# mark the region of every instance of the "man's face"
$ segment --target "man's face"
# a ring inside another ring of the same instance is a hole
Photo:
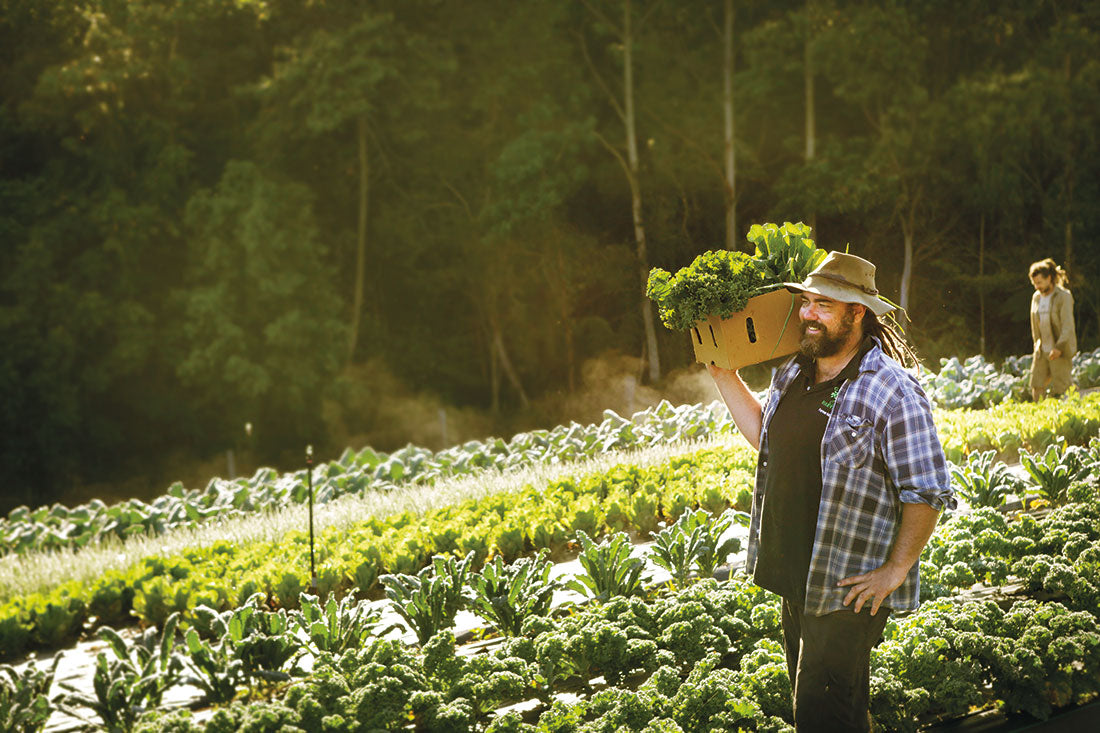
[[[1040,293],[1045,295],[1052,289],[1053,285],[1051,277],[1037,272],[1030,278],[1036,290]]]
[[[855,328],[855,305],[838,301],[811,293],[802,293],[799,313],[801,321],[800,326],[801,331],[800,350],[803,355],[813,358],[835,356],[849,342]]]

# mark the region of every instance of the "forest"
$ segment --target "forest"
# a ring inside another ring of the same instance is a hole
[[[307,443],[323,458],[368,443],[387,451],[410,442],[431,446],[576,420],[583,391],[600,393],[597,375],[614,363],[657,393],[694,361],[686,335],[663,329],[643,291],[650,267],[679,268],[707,249],[751,249],[744,235],[754,222],[806,222],[822,249],[846,249],[877,263],[879,290],[906,308],[908,335],[933,371],[942,357],[982,353],[991,360],[1030,352],[1028,264],[1050,256],[1068,270],[1082,350],[1100,342],[1100,3],[1053,0],[776,0],[0,0],[0,451],[3,509],[104,495],[160,494],[176,478],[198,479],[200,465],[225,476],[227,454],[242,472],[260,464],[299,466]]]

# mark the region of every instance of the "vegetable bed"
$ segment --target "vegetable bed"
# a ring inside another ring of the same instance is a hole
[[[724,435],[724,441],[647,466],[630,459],[598,470],[580,471],[424,511],[378,516],[318,531],[316,596],[309,593],[308,536],[300,530],[265,542],[223,541],[153,556],[80,582],[59,577],[42,592],[10,593],[0,608],[0,648],[9,660],[29,649],[56,649],[93,632],[109,643],[97,663],[94,692],[51,693],[52,669],[0,667],[0,729],[38,730],[60,705],[117,730],[367,730],[378,729],[538,731],[789,729],[789,683],[779,642],[777,599],[738,576],[719,584],[708,577],[736,543],[721,547],[721,531],[747,507],[756,456],[713,405],[674,409],[663,404],[651,442]],[[888,730],[905,730],[983,709],[999,708],[1045,718],[1058,709],[1096,699],[1100,682],[1100,489],[1100,394],[1034,404],[1006,403],[989,410],[936,411],[937,426],[971,510],[946,516],[922,555],[922,611],[891,621],[873,659],[872,714]],[[589,600],[551,610],[547,598],[562,587],[547,574],[550,561],[577,555],[583,571],[567,582]],[[185,682],[203,691],[205,715],[159,709],[165,691]],[[595,431],[575,425],[575,435],[601,434],[610,443],[638,433],[641,423],[609,415]],[[667,570],[671,581],[648,585],[630,544],[656,536],[649,560]],[[401,644],[380,623],[379,602],[394,609],[418,644]],[[454,617],[464,609],[485,621],[484,631],[455,642]],[[1008,473],[997,455],[1020,458],[1027,474]],[[128,640],[111,630],[136,622],[145,631]],[[38,551],[9,554],[4,563],[35,563]],[[317,468],[318,475],[339,481],[342,463]]]
[[[675,521],[686,507],[702,507],[714,512],[731,505],[747,511],[756,456],[742,439],[731,448],[710,449],[644,470],[626,463],[606,471],[444,507],[422,515],[409,512],[319,531],[316,550],[317,590],[323,593],[355,593],[368,598],[383,573],[417,573],[434,553],[474,553],[479,563],[497,554],[508,560],[541,548],[562,557],[576,529],[596,536],[625,529],[645,538],[661,522]],[[172,555],[147,557],[127,567],[109,570],[87,581],[65,581],[48,590],[9,597],[0,607],[0,656],[11,659],[25,650],[54,647],[73,641],[89,622],[123,625],[134,620],[159,625],[174,611],[185,612],[201,603],[222,611],[236,606],[258,591],[277,607],[294,608],[300,592],[310,587],[308,533],[294,531],[276,540],[240,546],[225,540]],[[1100,424],[1100,394],[1060,402],[999,406],[996,411],[952,413],[940,433],[949,457],[960,458],[968,448],[960,436],[1003,425],[1016,425],[1028,445],[1052,441],[1055,433],[1046,425]]]
[[[352,601],[321,603],[305,595],[298,611],[271,608],[258,598],[231,612],[200,611],[179,649],[170,634],[116,644],[102,658],[102,679],[128,691],[136,687],[135,659],[157,659],[138,648],[160,649],[169,680],[198,679],[216,710],[198,718],[189,710],[154,710],[132,715],[123,728],[144,731],[357,731],[380,730],[487,731],[658,731],[791,730],[788,680],[782,651],[779,600],[738,574],[727,582],[683,577],[677,587],[626,582],[633,564],[615,549],[617,535],[602,544],[585,543],[585,572],[577,579],[593,600],[550,611],[538,603],[548,584],[537,557],[473,568],[471,554],[462,560],[439,558],[420,574],[393,580],[411,592],[394,595],[394,603],[405,603],[420,642],[413,646],[380,636],[376,619]],[[872,652],[872,716],[883,729],[903,731],[994,707],[1043,719],[1062,708],[1095,700],[1100,690],[1100,625],[1095,584],[1100,566],[1100,489],[1094,476],[1074,484],[1062,507],[1015,515],[987,509],[947,518],[925,556],[927,601],[919,612],[889,621],[883,643]],[[484,640],[457,644],[451,628],[454,613],[467,606],[486,621]],[[975,601],[950,586],[968,587],[974,577],[1015,582],[994,599]],[[666,545],[690,546],[691,522],[666,529]],[[504,623],[503,609],[515,610],[519,624]],[[308,674],[298,663],[304,653],[314,658]],[[972,577],[964,578],[957,565],[966,564]],[[116,701],[113,715],[129,710]]]

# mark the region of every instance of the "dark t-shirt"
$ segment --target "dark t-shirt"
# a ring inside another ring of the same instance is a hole
[[[843,383],[858,376],[860,362],[872,345],[872,340],[865,338],[860,350],[836,377],[820,384],[813,384],[814,365],[812,360],[797,356],[802,370],[782,396],[768,427],[768,463],[765,474],[765,488],[761,519],[759,552],[754,578],[757,584],[780,595],[795,604],[804,605],[806,584],[816,530],[822,488],[821,445],[825,429]]]

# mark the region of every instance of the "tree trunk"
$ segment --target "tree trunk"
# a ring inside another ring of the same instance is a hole
[[[815,158],[816,132],[815,101],[815,92],[814,71],[812,61],[811,47],[813,15],[808,13],[808,26],[804,44],[804,82],[805,104],[805,161],[808,165]],[[814,233],[814,238],[818,240],[819,236],[816,230],[816,212],[812,211],[809,214],[809,224]]]
[[[1068,152],[1065,165],[1065,174],[1066,180],[1063,211],[1065,219],[1064,226],[1064,251],[1062,259],[1062,265],[1071,278],[1073,274],[1073,262],[1074,256],[1073,231],[1075,173],[1073,159],[1073,147],[1071,142],[1067,142]]]
[[[646,340],[646,349],[650,382],[656,382],[660,377],[660,366],[652,302],[645,294],[649,273],[649,267],[639,179],[639,164],[635,123],[632,51],[633,44],[631,0],[624,0],[623,44],[624,48],[624,113],[627,141],[627,151],[632,202],[632,214],[636,243],[637,258],[641,283],[640,297]]]
[[[360,116],[357,121],[357,132],[359,167],[360,176],[356,266],[352,312],[347,355],[348,364],[353,362],[355,354],[360,326],[361,312],[363,307],[365,284],[365,265],[367,249],[367,237],[369,182],[369,163],[367,143],[367,120],[365,116]]]
[[[1073,226],[1072,221],[1067,220],[1065,226],[1065,247],[1063,261],[1063,267],[1066,271],[1067,275],[1071,272],[1073,256]]]
[[[1065,142],[1066,146],[1065,165],[1065,175],[1066,179],[1064,212],[1065,220],[1063,267],[1071,277],[1073,273],[1073,211],[1074,207],[1075,161],[1073,140],[1074,126],[1073,111],[1076,107],[1072,104],[1067,106],[1070,111],[1070,118],[1066,122],[1066,129]],[[1065,58],[1065,81],[1067,92],[1072,93],[1071,87],[1072,79],[1072,61],[1071,54],[1067,52]]]
[[[529,406],[529,400],[516,372],[513,367],[505,348],[500,328],[494,324],[493,329],[493,343],[499,357],[499,362],[505,374],[516,390],[521,401],[521,405],[525,408]]]
[[[978,264],[979,300],[980,340],[980,354],[984,357],[986,353],[986,326],[985,295],[986,283],[984,279],[984,255],[985,245],[984,241],[985,231],[985,217],[983,212],[980,219],[979,236],[979,260]]]
[[[901,227],[904,257],[902,261],[901,274],[901,285],[898,296],[898,304],[908,318],[909,314],[909,289],[913,279],[913,231],[916,224],[914,217],[916,209],[916,204],[913,200],[909,208],[901,217]]]
[[[726,249],[733,251],[737,251],[736,204],[734,132],[734,105],[733,92],[734,52],[733,45],[734,11],[733,0],[725,0],[724,43],[724,83],[723,94],[724,100],[726,191]]]
[[[492,334],[488,334],[489,338],[488,342],[490,363],[491,408],[492,414],[498,415],[500,411],[500,374],[498,358],[495,342]]]
[[[567,373],[567,385],[570,395],[574,392],[576,385],[576,359],[572,313],[572,306],[573,300],[569,285],[568,271],[562,249],[557,248],[557,271],[556,275],[559,279],[559,286],[557,290],[558,311],[561,321],[565,350]]]
[[[567,366],[567,387],[570,394],[574,394],[576,387],[576,354],[573,329],[571,322],[565,321],[563,324]]]
[[[903,232],[904,252],[903,267],[900,286],[899,301],[900,308],[905,311],[905,317],[907,321],[912,321],[909,315],[910,289],[914,266],[914,243],[917,224],[917,216],[923,193],[922,187],[918,185],[915,190],[907,186],[903,188],[902,197],[908,207],[899,216],[900,224]]]
[[[910,285],[912,276],[913,264],[913,233],[912,226],[907,224],[903,226],[904,252],[904,256],[900,287],[899,305],[908,315]]]
[[[639,175],[639,164],[634,103],[633,66],[633,33],[631,1],[623,0],[624,21],[619,36],[624,51],[623,66],[623,99],[621,105],[617,96],[600,80],[601,86],[607,91],[616,112],[623,121],[626,133],[626,156],[597,132],[596,136],[620,163],[630,187],[632,216],[636,245],[636,259],[641,287],[639,294],[645,337],[644,357],[647,362],[650,381],[655,383],[660,377],[660,367],[653,306],[645,293],[649,275],[649,268]],[[585,0],[590,10],[605,24],[612,25],[611,21]],[[593,67],[593,72],[599,81],[599,72]]]

